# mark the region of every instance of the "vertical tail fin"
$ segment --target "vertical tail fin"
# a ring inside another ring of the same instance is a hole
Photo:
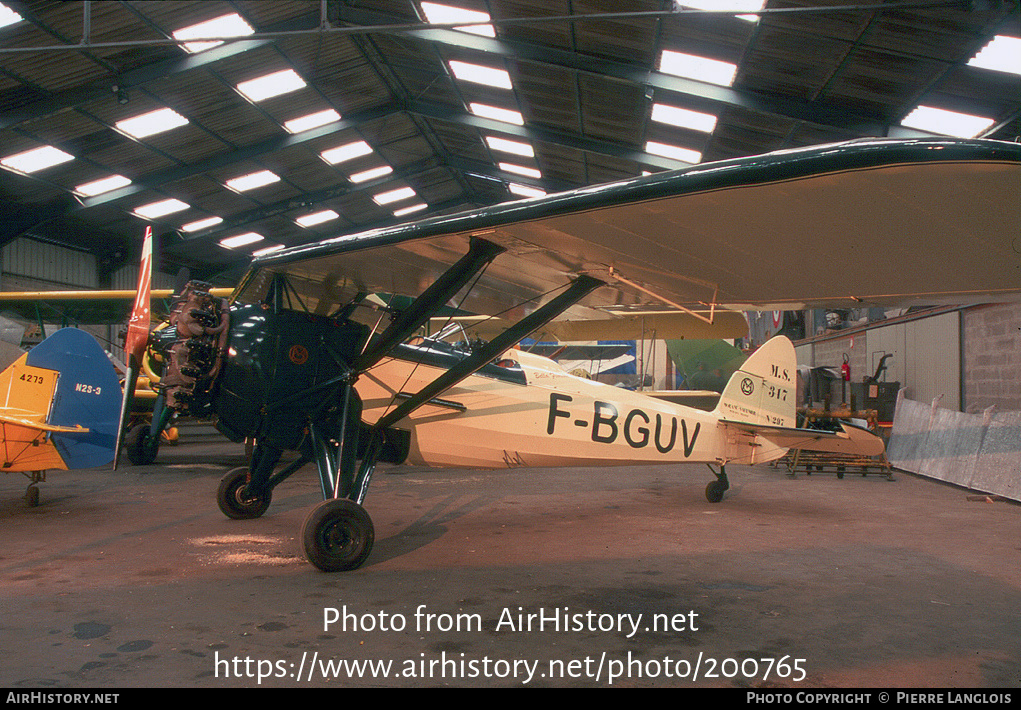
[[[791,341],[784,336],[776,336],[768,341],[749,357],[742,367],[732,375],[723,392],[715,411],[723,419],[744,423],[786,427],[795,427],[796,381],[796,355]]]
[[[151,321],[150,311],[152,270],[152,227],[146,227],[143,243],[136,294],[129,321],[125,347],[126,373],[113,462],[113,469],[117,469],[120,451],[124,437],[124,432],[133,402],[134,392],[148,340]]]

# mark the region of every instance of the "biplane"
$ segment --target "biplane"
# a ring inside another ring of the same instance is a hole
[[[103,466],[111,462],[119,423],[118,414],[121,401],[121,387],[115,369],[95,339],[83,330],[63,328],[54,333],[26,353],[0,374],[0,468],[5,472],[22,472],[31,480],[26,493],[26,502],[35,507],[39,498],[38,483],[44,481],[47,469],[65,470]]]
[[[484,467],[704,463],[712,470],[705,497],[718,503],[728,489],[727,464],[771,461],[794,447],[872,454],[883,450],[879,438],[849,425],[828,433],[794,426],[794,347],[782,336],[766,343],[731,377],[714,412],[705,412],[570,376],[547,360],[514,348],[521,339],[558,321],[607,323],[670,312],[709,325],[747,311],[975,303],[1020,299],[1021,146],[991,141],[932,138],[905,141],[865,140],[735,159],[324,240],[257,257],[229,299],[219,298],[194,281],[179,293],[167,327],[137,335],[129,356],[137,369],[147,347],[165,364],[159,387],[166,413],[216,416],[218,429],[233,441],[255,441],[249,465],[227,472],[218,491],[219,507],[230,518],[257,518],[267,510],[275,487],[310,462],[316,466],[324,500],[306,517],[301,535],[306,557],[322,571],[348,570],[362,566],[373,548],[374,526],[363,505],[378,462]],[[467,314],[504,321],[488,342],[470,335],[456,342],[421,336],[422,326],[448,314]],[[135,432],[128,444],[133,460],[154,457],[164,416],[154,416],[152,429]],[[299,452],[294,461],[277,469],[285,451]]]

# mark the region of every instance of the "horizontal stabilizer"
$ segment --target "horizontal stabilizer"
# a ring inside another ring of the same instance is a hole
[[[842,431],[836,432],[822,430],[756,425],[724,420],[724,424],[761,437],[778,448],[795,449],[866,456],[874,456],[884,453],[885,445],[882,439],[866,429],[845,423],[841,423]]]

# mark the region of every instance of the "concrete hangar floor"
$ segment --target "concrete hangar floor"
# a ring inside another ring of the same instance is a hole
[[[25,507],[20,477],[7,476],[0,502],[0,597],[0,688],[532,686],[811,688],[920,687],[1018,688],[1021,684],[1021,509],[1012,503],[976,501],[959,489],[902,473],[886,476],[787,475],[784,469],[765,466],[728,468],[733,487],[720,505],[707,503],[702,490],[713,475],[703,466],[473,471],[392,467],[375,476],[366,504],[376,526],[376,546],[365,567],[350,573],[322,574],[302,559],[299,532],[308,509],[321,499],[311,467],[279,486],[270,509],[260,520],[230,521],[219,512],[214,497],[222,473],[243,462],[243,451],[202,426],[183,427],[181,445],[163,447],[155,466],[50,473],[37,508]]]

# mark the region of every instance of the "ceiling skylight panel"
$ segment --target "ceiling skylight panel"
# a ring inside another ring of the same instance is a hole
[[[350,175],[349,178],[352,182],[357,183],[365,182],[374,179],[387,175],[393,172],[393,168],[389,166],[380,166],[371,169]]]
[[[145,219],[156,219],[177,212],[189,209],[189,205],[177,199],[168,199],[136,207],[134,214]]]
[[[428,205],[425,203],[418,203],[394,211],[393,214],[396,217],[401,217],[427,209]]]
[[[495,30],[489,23],[491,19],[488,13],[476,11],[430,2],[422,2],[421,7],[429,23],[446,25],[464,22],[472,24],[468,26],[455,26],[454,29],[490,37],[495,37]]]
[[[294,91],[306,86],[306,82],[292,69],[286,69],[237,84],[238,91],[255,103],[260,101]]]
[[[501,162],[497,165],[502,171],[510,172],[537,179],[541,179],[541,172],[537,169],[510,163]]]
[[[664,50],[661,54],[660,71],[665,73],[723,86],[731,86],[736,76],[737,66],[731,63],[679,52]]]
[[[295,219],[295,222],[302,227],[309,227],[339,218],[339,215],[336,211],[328,209],[315,213],[304,215]]]
[[[181,230],[185,232],[195,232],[214,226],[223,222],[223,218],[216,216],[212,216],[207,218],[206,218],[189,223],[182,226]]]
[[[529,157],[534,157],[534,149],[528,144],[492,136],[487,136],[485,139],[490,148],[493,150]]]
[[[715,128],[718,117],[711,115],[658,103],[653,105],[651,116],[652,120],[666,124],[707,133],[711,133]]]
[[[997,35],[967,63],[971,66],[1016,74],[1021,74],[1021,38],[1003,35]]]
[[[188,123],[188,119],[169,108],[163,108],[120,121],[115,123],[115,127],[122,132],[130,136],[138,139],[164,132]]]
[[[540,189],[515,183],[508,184],[508,190],[512,193],[524,197],[539,197],[544,196],[548,193]]]
[[[265,170],[245,175],[226,181],[225,185],[229,188],[239,192],[243,192],[277,182],[281,179],[278,175],[268,170]]]
[[[417,196],[412,188],[408,187],[387,191],[373,196],[373,200],[379,205],[383,205],[411,198]]]
[[[676,0],[675,5],[681,8],[687,8],[725,12],[747,12],[752,13],[762,10],[765,5],[765,0]],[[756,22],[760,19],[756,14],[742,14],[735,17],[750,22]]]
[[[220,245],[226,248],[233,249],[262,241],[264,238],[263,236],[253,232],[243,234],[229,237],[219,241]]]
[[[339,121],[341,117],[339,113],[333,109],[329,109],[292,119],[284,123],[284,128],[291,133],[298,133],[325,125],[334,122]]]
[[[995,121],[992,119],[925,106],[919,106],[901,121],[901,125],[933,133],[964,138],[974,138],[994,125]]]
[[[73,156],[52,146],[44,146],[39,148],[29,150],[0,159],[0,164],[9,169],[26,174],[31,174],[68,161],[73,160]]]
[[[21,16],[6,6],[7,5],[0,4],[0,28],[2,28],[14,24],[23,20]]]
[[[90,197],[105,193],[125,186],[131,184],[131,180],[121,175],[114,175],[109,177],[79,185],[74,188],[74,192],[85,197]]]
[[[506,70],[453,60],[448,63],[456,78],[497,88],[512,89],[512,85],[509,74]]]
[[[237,14],[233,13],[183,28],[172,33],[176,40],[185,40],[195,38],[233,37],[244,36],[254,34],[254,29]],[[221,41],[211,41],[187,42],[181,46],[184,50],[190,53],[197,53],[224,43]]]
[[[320,153],[321,157],[327,162],[331,164],[335,164],[373,153],[372,148],[364,141],[357,141],[330,149]]]
[[[687,163],[695,164],[700,162],[702,157],[700,152],[678,146],[651,141],[648,141],[645,147],[646,152],[653,154]]]
[[[495,107],[490,105],[477,103],[470,103],[469,108],[472,113],[477,116],[507,123],[519,125],[523,125],[524,123],[522,114],[517,111]]]

